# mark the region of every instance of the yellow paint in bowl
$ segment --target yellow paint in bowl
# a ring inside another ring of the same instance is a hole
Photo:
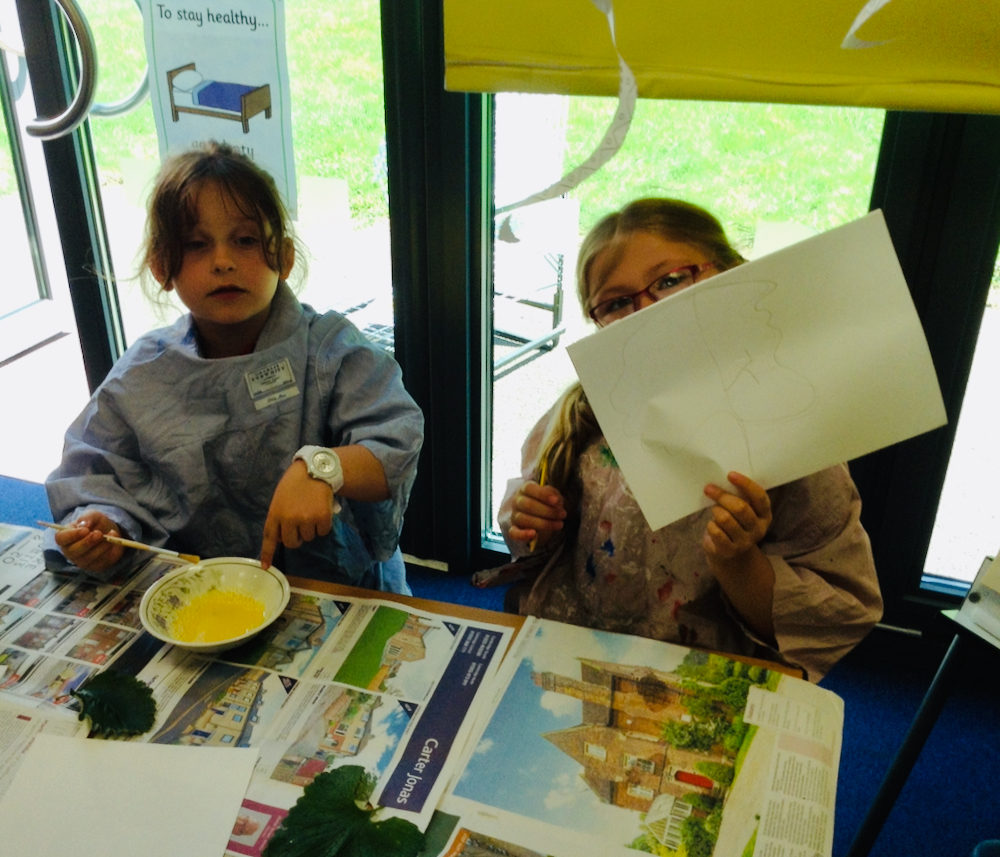
[[[218,590],[214,589],[194,597],[191,602],[176,611],[170,626],[170,633],[176,640],[189,643],[209,643],[238,637],[260,626],[265,617],[265,606],[263,602],[243,592],[232,590]]]

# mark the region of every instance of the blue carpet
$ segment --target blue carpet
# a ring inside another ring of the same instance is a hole
[[[447,573],[419,566],[407,565],[407,579],[416,597],[448,603],[455,603],[499,612],[503,612],[503,600],[507,587],[501,586],[484,589],[474,587],[466,575]]]
[[[995,680],[1000,655],[984,644],[965,648],[957,682],[871,852],[871,857],[896,857],[900,855],[933,855],[937,857],[969,857],[974,847],[983,840],[1000,838],[1000,793],[995,786],[1000,779],[1000,686]],[[876,631],[833,670],[820,684],[845,699],[845,722],[836,811],[834,857],[846,855],[887,770],[903,740],[945,653],[939,645],[930,646],[917,657],[899,653],[899,645],[885,639],[892,633]],[[942,642],[953,635],[942,619]]]
[[[0,476],[0,522],[24,526],[34,526],[37,520],[51,521],[52,519],[44,488],[41,484]]]

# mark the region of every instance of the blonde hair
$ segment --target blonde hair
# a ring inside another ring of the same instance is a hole
[[[731,245],[720,222],[709,212],[691,203],[667,198],[647,198],[633,201],[620,210],[607,215],[595,224],[581,242],[577,266],[577,290],[582,310],[587,316],[591,294],[590,273],[596,257],[604,251],[611,251],[607,263],[615,266],[624,253],[626,239],[638,232],[650,233],[674,242],[687,244],[699,250],[720,270],[726,270],[746,261]],[[562,396],[539,450],[538,469],[545,463],[547,482],[557,488],[566,499],[566,508],[569,514],[566,531],[571,533],[582,495],[578,463],[581,453],[602,434],[592,409],[580,384],[576,381]]]

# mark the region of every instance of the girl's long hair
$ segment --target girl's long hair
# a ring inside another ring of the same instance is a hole
[[[587,315],[591,296],[589,279],[594,260],[602,251],[609,250],[608,265],[616,265],[623,254],[625,239],[638,232],[647,232],[675,242],[688,244],[698,249],[722,271],[746,261],[731,245],[720,222],[706,210],[687,202],[666,198],[648,198],[634,201],[619,211],[605,216],[590,230],[581,243],[577,266],[577,291],[583,313]],[[563,395],[556,408],[542,443],[536,468],[536,479],[545,462],[546,483],[554,486],[563,494],[568,515],[565,530],[568,535],[578,523],[578,511],[583,492],[578,463],[581,453],[603,434],[579,381],[575,382]]]

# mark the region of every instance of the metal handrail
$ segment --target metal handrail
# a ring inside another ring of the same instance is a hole
[[[149,67],[147,62],[142,80],[132,94],[121,100],[109,104],[97,103],[93,104],[90,110],[90,115],[101,118],[111,118],[127,114],[133,110],[149,97]],[[142,16],[141,0],[134,0]]]
[[[143,79],[131,95],[119,101],[108,104],[102,103],[94,103],[90,110],[90,115],[101,118],[111,118],[127,114],[136,108],[149,97],[149,72],[147,64]]]
[[[101,118],[112,118],[126,114],[134,110],[149,97],[149,69],[147,64],[144,70],[143,77],[134,91],[126,97],[116,102],[108,103],[93,103],[89,111],[89,115]],[[23,46],[12,45],[0,38],[0,52],[5,51],[19,57],[19,70],[23,70],[24,60],[23,62],[24,52]],[[141,12],[141,0],[135,0],[137,6]],[[96,67],[95,69],[95,90],[96,88]]]
[[[74,0],[54,0],[67,19],[78,43],[81,63],[79,86],[72,101],[60,115],[47,119],[38,119],[33,123],[27,125],[25,129],[28,134],[39,139],[50,140],[69,134],[86,120],[94,100],[97,77],[97,61],[96,50],[91,30],[84,14]]]
[[[0,51],[11,53],[19,57],[23,58],[25,54],[23,45],[19,46],[13,45],[0,38]]]

